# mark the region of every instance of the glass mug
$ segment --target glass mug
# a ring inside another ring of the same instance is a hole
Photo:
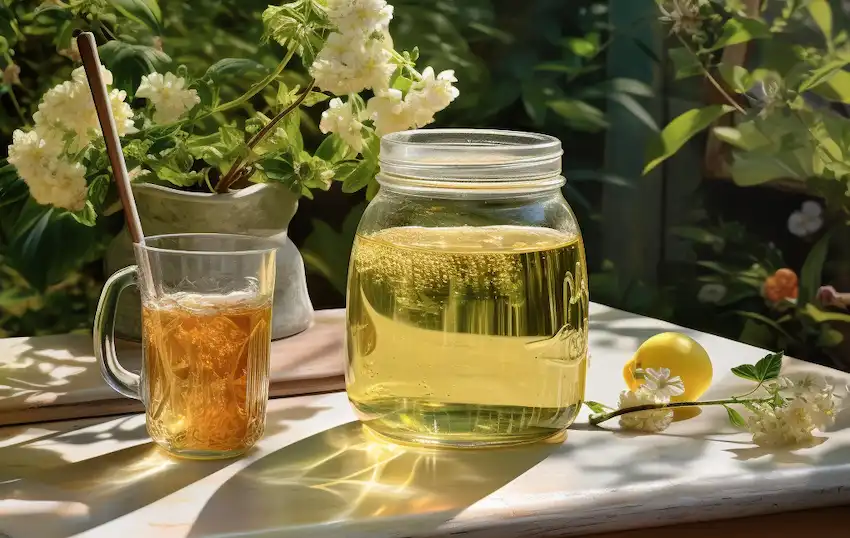
[[[275,248],[264,239],[247,236],[220,234],[177,234],[147,237],[143,246],[134,245],[136,264],[118,271],[108,279],[101,293],[94,324],[94,349],[103,377],[112,388],[124,396],[141,400],[145,405],[147,430],[153,441],[175,456],[203,459],[235,457],[245,452],[263,435],[268,395],[272,305],[275,273]],[[114,342],[114,327],[117,304],[122,290],[133,284],[139,285],[142,301],[142,361],[141,376],[127,370],[118,363]]]
[[[561,143],[550,135],[492,130],[426,129],[389,134],[381,138],[379,192],[367,208],[358,227],[350,263],[347,299],[347,394],[362,423],[380,436],[399,442],[454,447],[482,447],[528,443],[561,435],[576,417],[584,397],[588,338],[588,286],[584,247],[577,221],[562,194]]]

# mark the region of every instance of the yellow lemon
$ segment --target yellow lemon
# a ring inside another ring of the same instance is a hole
[[[638,349],[631,360],[625,365],[623,373],[626,383],[631,390],[635,390],[642,384],[642,380],[634,378],[635,369],[660,368],[668,368],[673,376],[680,376],[684,384],[685,392],[681,395],[670,399],[674,401],[692,401],[698,399],[710,386],[713,373],[712,365],[708,354],[702,346],[691,338],[683,334],[674,332],[666,332],[654,336],[645,341]]]

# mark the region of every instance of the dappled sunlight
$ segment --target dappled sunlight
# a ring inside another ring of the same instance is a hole
[[[426,525],[438,525],[479,500],[501,488],[545,459],[558,445],[543,444],[513,449],[474,451],[436,450],[403,447],[383,442],[367,434],[359,424],[355,422],[342,425],[304,439],[257,460],[239,472],[218,489],[203,509],[192,530],[191,536],[201,536],[213,532],[236,534],[257,528],[273,529],[286,537],[285,530],[305,525],[405,516],[409,526],[414,520]],[[238,511],[243,515],[238,520],[224,518],[225,508]]]
[[[103,381],[93,353],[91,336],[83,334],[62,335],[22,338],[0,339],[0,424],[11,424],[39,420],[39,415],[25,409],[35,407],[55,406],[110,398],[114,394]],[[123,360],[127,359],[128,366],[138,365],[139,352],[133,353],[134,346],[121,344],[119,352]],[[60,418],[52,415],[44,418]]]

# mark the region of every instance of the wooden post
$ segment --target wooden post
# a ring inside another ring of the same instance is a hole
[[[618,102],[609,101],[609,116],[611,125],[606,138],[605,157],[605,172],[632,180],[633,189],[606,185],[603,192],[602,210],[603,222],[603,251],[605,258],[613,262],[621,282],[626,283],[638,280],[653,282],[657,276],[657,266],[663,255],[664,197],[661,167],[643,177],[647,141],[655,133]],[[663,60],[663,32],[658,21],[659,13],[654,0],[611,0],[609,6],[609,20],[616,33],[608,52],[607,73],[609,78],[630,78],[646,83],[656,90],[655,98],[642,100],[646,110],[663,127],[662,68],[640,48],[636,39]]]

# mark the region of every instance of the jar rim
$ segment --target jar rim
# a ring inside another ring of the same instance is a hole
[[[403,184],[407,187],[421,186],[429,188],[500,189],[540,190],[562,185],[561,169],[562,149],[560,140],[552,136],[539,133],[492,129],[417,129],[383,135],[381,141],[379,182],[383,184]]]

